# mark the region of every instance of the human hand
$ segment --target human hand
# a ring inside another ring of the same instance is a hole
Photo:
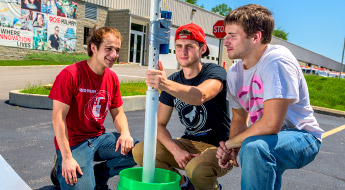
[[[220,145],[217,149],[216,156],[217,159],[218,157],[218,163],[221,168],[230,169],[232,166],[231,162],[230,164],[231,156],[231,150],[227,149],[227,147],[225,145],[224,141],[222,141],[221,140]]]
[[[164,90],[164,86],[167,80],[166,74],[165,72],[161,60],[160,62],[159,60],[158,65],[159,70],[154,69],[146,71],[146,85],[157,89]]]
[[[65,180],[67,184],[74,185],[77,183],[77,172],[81,175],[83,175],[82,171],[79,165],[73,157],[68,159],[63,159],[62,162],[62,176]]]
[[[232,149],[230,154],[231,158],[232,161],[234,166],[239,167],[239,165],[237,161],[237,156],[239,152],[240,148],[234,148]]]
[[[117,140],[115,152],[116,151],[121,147],[121,154],[125,155],[126,154],[132,149],[134,145],[132,144],[134,144],[133,139],[129,133],[124,133],[126,134],[121,134],[118,140]]]
[[[192,154],[186,151],[182,150],[178,151],[174,153],[173,152],[174,158],[178,164],[181,169],[185,169],[186,165],[188,164],[190,160],[197,156],[199,156],[199,154]]]

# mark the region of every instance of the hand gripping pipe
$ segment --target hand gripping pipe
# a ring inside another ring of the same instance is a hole
[[[149,183],[154,183],[155,159],[156,152],[157,132],[157,123],[158,107],[159,95],[158,90],[151,87],[148,87],[146,94],[145,126],[144,142],[143,169],[142,182]],[[149,64],[148,68],[149,70],[158,68],[158,63],[160,48],[162,53],[168,53],[167,49],[169,50],[170,31],[171,23],[171,12],[162,11],[163,20],[160,16],[160,0],[151,0],[150,27],[150,35],[149,60]]]

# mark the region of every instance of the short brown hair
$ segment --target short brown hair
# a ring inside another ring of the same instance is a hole
[[[274,20],[270,11],[264,7],[260,5],[252,4],[247,4],[249,5],[242,6],[232,11],[226,16],[225,21],[225,25],[234,23],[235,24],[239,24],[247,35],[249,37],[251,36],[258,31],[262,32],[262,36],[261,43],[266,44],[270,43],[270,42],[272,38],[272,34],[274,27]]]
[[[190,30],[186,29],[183,29],[179,31],[176,35],[192,35],[192,32]],[[207,49],[205,53],[202,54],[202,57],[207,56],[208,56],[210,52],[209,53],[209,49],[207,45],[201,42],[197,41],[199,45],[200,49],[201,48],[204,46],[206,46]]]
[[[87,48],[88,56],[91,57],[92,57],[93,53],[91,49],[91,44],[95,44],[97,48],[98,50],[100,46],[100,45],[103,41],[104,38],[106,34],[110,33],[112,34],[121,41],[122,39],[122,37],[120,33],[116,28],[112,27],[103,27],[96,29],[97,25],[96,25],[91,29],[91,33],[88,37],[87,42]]]

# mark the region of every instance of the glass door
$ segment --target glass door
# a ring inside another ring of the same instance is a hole
[[[130,42],[130,51],[129,62],[136,63],[140,63],[142,62],[143,48],[143,37],[144,33],[142,32],[135,31],[131,31]]]

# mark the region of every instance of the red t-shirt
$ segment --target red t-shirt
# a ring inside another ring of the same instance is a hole
[[[123,102],[121,97],[118,77],[114,72],[107,68],[105,70],[104,75],[98,75],[91,70],[86,61],[81,61],[68,66],[60,72],[55,81],[48,97],[66,104],[70,106],[69,112],[66,117],[66,121],[68,132],[69,145],[74,146],[90,138],[99,136],[105,133],[105,129],[103,124],[109,110],[115,108],[122,106]],[[56,149],[59,149],[55,136],[54,140]]]

